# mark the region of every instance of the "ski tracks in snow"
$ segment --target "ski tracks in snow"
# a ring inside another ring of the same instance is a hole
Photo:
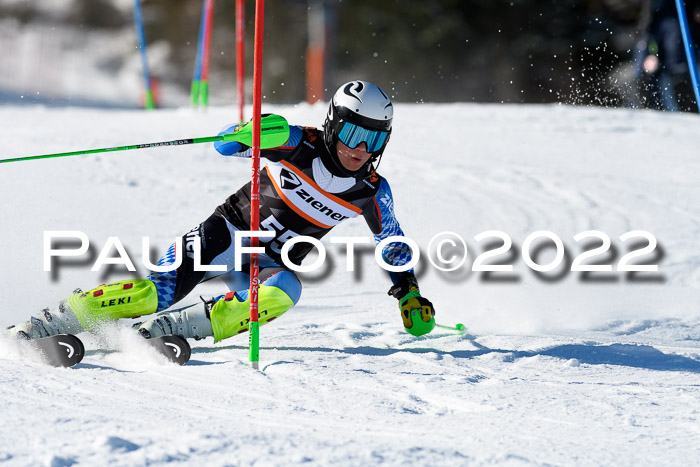
[[[306,464],[427,464],[564,463],[601,464],[619,461],[619,445],[629,446],[625,462],[674,463],[693,458],[698,454],[697,403],[700,396],[700,345],[687,338],[699,330],[699,323],[676,320],[615,322],[581,336],[458,335],[438,332],[417,340],[407,337],[369,311],[357,313],[343,323],[341,310],[304,308],[263,329],[260,372],[249,368],[244,337],[218,346],[206,341],[194,343],[191,363],[184,367],[156,363],[132,348],[116,352],[96,351],[86,335],[88,354],[75,369],[58,369],[12,360],[0,360],[3,419],[1,457],[19,465],[75,463],[163,464],[172,462]],[[656,328],[663,352],[649,344]]]
[[[429,269],[420,277],[421,291],[435,303],[440,323],[464,322],[472,334],[461,336],[439,331],[418,340],[403,332],[395,301],[384,294],[390,283],[371,258],[357,262],[362,274],[341,272],[345,257],[339,255],[329,276],[306,279],[300,306],[261,330],[261,372],[248,366],[246,335],[215,345],[210,340],[193,343],[192,361],[184,367],[165,364],[124,336],[106,341],[85,337],[87,352],[84,361],[74,369],[57,369],[19,360],[0,340],[0,461],[12,465],[159,465],[173,463],[232,465],[369,465],[547,465],[684,465],[699,459],[700,325],[697,321],[700,219],[696,205],[697,121],[691,116],[550,106],[397,105],[397,123],[380,170],[390,180],[403,230],[423,246],[437,233],[451,230],[463,236],[476,257],[474,235],[487,230],[504,230],[518,247],[533,230],[551,230],[571,246],[573,234],[596,228],[614,239],[631,228],[651,231],[663,247],[662,282],[629,284],[622,280],[584,283],[571,275],[556,284],[532,278],[521,261],[515,263],[517,282],[487,282],[467,270],[446,278]],[[77,286],[88,288],[116,277],[95,276],[86,264],[63,268],[52,282],[40,268],[43,230],[83,230],[99,250],[108,236],[119,235],[137,263],[141,236],[150,236],[159,252],[200,221],[249,178],[249,161],[223,159],[202,145],[7,165],[2,172],[2,185],[14,201],[3,205],[2,218],[15,234],[5,238],[3,282],[20,288],[2,296],[4,324],[14,323],[59,300]],[[0,116],[7,128],[6,157],[215,134],[230,118],[230,109],[213,109],[205,116],[186,111],[161,110],[157,114],[70,109],[49,109],[7,108]],[[325,109],[303,105],[271,109],[300,124],[319,124]],[[368,235],[365,224],[360,219],[340,226],[335,235]],[[41,141],[26,137],[39,119],[47,130]],[[204,296],[221,294],[223,285],[214,281],[202,286]]]

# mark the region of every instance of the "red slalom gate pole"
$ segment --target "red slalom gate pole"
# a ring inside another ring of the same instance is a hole
[[[244,94],[245,74],[245,51],[244,47],[245,39],[245,11],[244,0],[236,0],[236,65],[237,87],[237,97],[239,109],[239,121],[244,123],[244,110],[245,98]]]
[[[260,145],[261,123],[261,94],[263,43],[264,11],[264,0],[256,0],[255,23],[254,60],[253,120],[251,203],[251,215],[250,230],[256,233],[259,229],[259,201],[260,179]],[[253,251],[250,255],[250,287],[249,291],[250,305],[249,338],[249,360],[253,368],[258,369],[259,365],[259,316],[258,299],[259,277],[259,254]],[[255,250],[260,243],[254,233],[251,239],[251,247]]]

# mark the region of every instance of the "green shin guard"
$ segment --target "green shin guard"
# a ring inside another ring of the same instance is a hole
[[[130,318],[154,313],[157,309],[158,299],[156,288],[153,282],[147,279],[140,279],[136,280],[126,280],[102,285],[89,291],[75,294],[68,298],[68,304],[76,316],[81,325],[87,330],[93,330],[103,322],[126,318]]]
[[[233,293],[229,293],[212,307],[210,314],[215,343],[232,336],[248,331],[248,324],[250,320],[250,303],[249,298],[244,301],[239,301]],[[276,287],[261,285],[259,289],[259,322],[261,326],[280,316],[294,305],[293,300],[282,290]]]

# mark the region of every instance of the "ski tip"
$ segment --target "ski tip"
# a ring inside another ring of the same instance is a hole
[[[61,334],[29,341],[41,352],[44,361],[48,364],[55,367],[72,367],[81,362],[85,354],[85,348],[81,340],[72,334]]]
[[[191,356],[191,347],[185,338],[177,335],[167,335],[148,339],[146,340],[151,346],[170,361],[179,365],[185,365],[189,360]]]

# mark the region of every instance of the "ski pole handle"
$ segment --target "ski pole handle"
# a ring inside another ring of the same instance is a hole
[[[0,163],[4,163],[81,155],[157,147],[164,146],[176,146],[221,141],[233,141],[252,146],[252,122],[248,122],[240,126],[231,134],[207,137],[183,139],[161,142],[122,146],[116,147],[85,150],[61,153],[0,159]],[[285,118],[274,114],[270,114],[263,117],[261,123],[261,149],[268,149],[283,145],[289,138],[289,127]]]

